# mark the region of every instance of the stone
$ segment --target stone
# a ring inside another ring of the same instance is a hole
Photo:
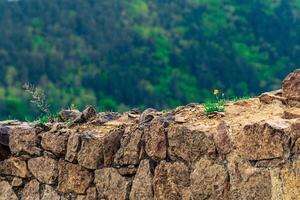
[[[104,136],[103,141],[103,156],[104,166],[109,166],[113,164],[114,159],[115,155],[119,149],[120,147],[120,142],[124,132],[124,129],[120,127],[117,128],[112,130],[108,132],[108,134]]]
[[[190,176],[188,167],[184,164],[180,162],[170,163],[169,163],[165,161],[161,161],[159,165],[155,168],[155,172],[153,182],[154,199],[161,200],[178,200],[180,199],[185,200],[189,200],[191,197],[191,193],[189,188],[190,184]]]
[[[9,146],[12,153],[18,155],[23,152],[27,153],[31,155],[40,155],[41,153],[41,149],[37,147],[38,142],[38,138],[35,129],[30,127],[29,125],[21,125],[23,126],[10,127],[9,130],[10,128]]]
[[[251,199],[268,200],[272,199],[272,184],[270,172],[268,169],[252,167],[248,162],[246,162],[237,155],[233,155],[229,160],[229,164],[227,165],[229,173],[230,179],[230,183],[229,198],[227,199],[234,200],[247,200]]]
[[[136,174],[137,172],[137,168],[136,168],[132,165],[127,166],[129,167],[122,167],[117,169],[120,175],[125,176],[131,176]]]
[[[4,181],[0,181],[0,200],[18,200],[18,199],[12,188],[9,184],[8,182]]]
[[[78,164],[82,166],[89,169],[96,169],[100,167],[104,162],[103,145],[103,137],[100,136],[95,133],[91,132],[88,132],[81,134],[80,139],[81,137],[81,145],[80,150],[78,153]]]
[[[283,80],[282,85],[282,92],[283,96],[287,98],[289,100],[294,100],[299,101],[300,99],[300,69],[296,69],[295,71],[291,73]]]
[[[223,155],[225,155],[229,153],[233,150],[233,143],[231,138],[230,137],[230,128],[228,124],[224,121],[221,121],[218,126],[215,134],[213,134],[213,138],[218,154]]]
[[[23,160],[23,159],[15,157],[13,157],[6,160],[0,162],[0,174],[8,175],[12,176],[23,177],[21,178],[29,177],[30,175],[30,174],[27,167],[26,161]]]
[[[42,137],[41,144],[44,149],[49,151],[53,153],[57,156],[63,155],[66,153],[66,149],[68,140],[68,135],[67,133],[53,132],[47,132],[43,134],[42,133]]]
[[[205,158],[201,158],[195,165],[195,169],[191,174],[191,187],[192,199],[203,200],[219,200],[228,199],[229,177],[225,168],[223,165],[217,164],[212,161]]]
[[[288,129],[290,128],[290,125],[286,120],[276,120],[262,121],[254,123],[245,125],[242,132],[239,134],[235,140],[238,141],[235,145],[239,154],[246,159],[251,160],[263,160],[267,159],[280,158],[285,156],[285,149],[288,145],[289,137]]]
[[[34,179],[32,180],[26,184],[22,191],[22,195],[21,200],[40,200],[39,194],[40,184],[37,180]]]
[[[72,133],[72,135],[71,133],[68,139],[67,147],[67,151],[65,156],[65,160],[71,162],[75,162],[73,161],[77,160],[77,154],[79,150],[80,144],[80,134],[76,133]]]
[[[19,187],[23,185],[23,180],[21,178],[15,177],[14,177],[11,183],[12,186],[15,187]]]
[[[129,191],[131,183],[130,181],[120,175],[116,169],[112,168],[104,168],[95,171],[95,177],[94,181],[99,195],[99,198],[104,198],[110,200],[116,200],[114,199],[123,200],[128,199]]]
[[[121,146],[115,156],[114,163],[118,164],[119,165],[135,165],[139,164],[139,159],[141,148],[141,141],[143,133],[142,130],[141,130],[134,126],[135,127],[130,127],[126,128],[123,136],[121,140]]]
[[[145,151],[145,153],[152,159],[157,161],[165,159],[167,154],[167,142],[166,131],[163,125],[158,118],[157,118],[152,121],[150,125],[145,127],[144,130]]]
[[[69,122],[73,121],[80,116],[81,116],[81,112],[77,110],[63,110],[59,112],[59,116],[63,122]]]
[[[299,191],[300,185],[300,174],[299,170],[300,166],[300,160],[298,159],[292,163],[288,164],[281,169],[277,175],[277,179],[281,180],[281,184],[275,185],[278,187],[276,191],[276,195],[273,193],[274,196],[280,196],[285,200],[300,199],[300,189]]]
[[[292,108],[286,108],[288,109],[284,110],[284,114],[283,118],[288,119],[293,119],[300,118],[300,108],[296,108],[294,107]]]
[[[267,104],[271,104],[276,101],[280,102],[284,104],[286,104],[286,98],[284,97],[282,97],[282,89],[278,89],[280,90],[270,91],[272,92],[267,92],[262,94],[258,97],[261,103]]]
[[[152,200],[154,199],[153,188],[153,176],[151,172],[149,160],[142,160],[140,163],[137,173],[133,181],[129,198],[131,200],[137,200],[135,199],[144,200]]]
[[[91,173],[87,170],[78,165],[77,165],[63,161],[59,161],[58,164],[58,169],[59,173],[58,178],[58,190],[59,192],[68,193],[74,192],[80,194],[84,194],[89,186],[93,179],[93,177]]]
[[[86,121],[97,116],[97,112],[95,108],[91,106],[88,106],[83,110],[82,115],[83,119]]]
[[[169,129],[167,134],[169,147],[168,148],[168,153],[171,159],[174,161],[182,159],[187,162],[192,163],[201,157],[205,155],[211,156],[215,154],[216,150],[214,143],[213,138],[206,134],[207,130],[205,130],[201,127],[197,128],[181,125],[171,126]]]
[[[47,185],[46,184],[42,195],[42,196],[41,200],[61,200],[60,196],[57,193],[51,186]]]
[[[36,157],[38,158],[33,158],[28,161],[28,167],[30,171],[36,179],[43,183],[50,184],[54,184],[56,179],[57,179],[58,173],[58,165],[56,160],[46,157]]]
[[[88,187],[87,194],[85,195],[78,195],[76,199],[77,200],[97,200],[97,192],[95,187],[90,187],[89,189]]]

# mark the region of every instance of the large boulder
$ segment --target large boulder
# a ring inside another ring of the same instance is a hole
[[[80,166],[63,161],[59,161],[58,164],[59,175],[58,176],[58,191],[65,193],[69,193],[74,192],[80,194],[82,194],[86,192],[86,191],[93,179],[93,177],[92,173]]]
[[[53,159],[46,157],[36,157],[38,158],[33,158],[28,161],[28,167],[31,172],[40,182],[48,184],[54,184],[55,181],[58,175],[58,170],[57,161]]]
[[[203,158],[197,162],[194,170],[191,174],[191,187],[192,199],[203,200],[219,200],[228,199],[229,177],[225,167],[210,160]]]
[[[40,155],[41,151],[41,150],[38,146],[37,148],[38,142],[38,137],[35,129],[31,127],[27,124],[21,124],[23,125],[13,126],[5,126],[0,128],[0,132],[5,132],[5,130],[8,132],[9,136],[9,146],[12,153],[17,155],[23,152],[32,155]]]
[[[284,150],[288,147],[288,143],[290,138],[289,133],[290,124],[288,121],[282,119],[272,120],[265,121],[265,120],[254,123],[250,123],[244,126],[243,131],[234,139],[236,140],[235,144],[237,151],[243,158],[256,161],[259,160],[268,160],[276,158],[284,158],[286,152],[287,154],[288,152]]]
[[[170,126],[167,134],[169,147],[168,148],[168,153],[170,157],[174,161],[179,160],[183,160],[189,163],[192,163],[199,159],[200,157],[205,155],[210,156],[214,155],[216,151],[214,143],[212,136],[209,135],[208,130],[201,126],[196,127],[183,125]]]
[[[104,168],[95,171],[95,179],[94,181],[100,198],[104,198],[108,200],[123,200],[128,199],[129,191],[131,183],[132,182],[128,180],[120,175],[116,169],[112,168]]]
[[[190,188],[189,190],[190,182],[190,176],[188,167],[183,163],[179,162],[171,163],[165,162],[167,161],[161,161],[159,165],[155,168],[155,172],[153,181],[154,191],[154,199],[159,200],[176,200],[180,199],[185,200],[189,200],[191,197]]]

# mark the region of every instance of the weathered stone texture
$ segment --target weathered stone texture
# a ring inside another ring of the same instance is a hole
[[[12,189],[12,188],[9,184],[8,182],[4,181],[0,181],[0,200],[18,200],[17,196],[16,195]]]
[[[127,199],[129,194],[129,190],[131,183],[130,181],[120,175],[116,169],[112,168],[103,168],[105,169],[100,169],[95,171],[95,180],[94,180],[100,198],[104,198],[110,200],[123,200]]]
[[[213,138],[209,136],[204,132],[207,130],[202,130],[202,128],[182,126],[174,126],[169,129],[168,134],[168,144],[169,142],[168,152],[171,159],[175,161],[175,160],[182,159],[187,162],[192,163],[198,159],[202,156],[206,155],[210,156],[215,154],[216,150],[214,144]]]
[[[153,183],[154,191],[154,199],[157,200],[175,200],[180,199],[185,200],[189,200],[191,196],[191,193],[189,188],[190,184],[190,175],[187,166],[180,162],[170,163],[169,163],[165,161],[161,161],[159,165],[156,167],[155,172]]]
[[[53,153],[57,156],[64,155],[66,152],[67,143],[68,139],[68,133],[54,132],[47,132],[42,135],[42,139],[41,143],[43,148]]]
[[[144,160],[142,161],[141,161],[136,175],[133,182],[129,199],[132,200],[137,200],[135,199],[144,200],[152,200],[154,199],[153,192],[153,176],[151,173],[150,169],[150,165],[149,160]]]
[[[8,159],[0,162],[0,174],[15,176],[22,177],[22,178],[29,177],[30,175],[30,174],[27,167],[26,161],[23,160],[23,159],[16,157],[12,157]]]
[[[59,161],[58,164],[59,175],[58,176],[58,191],[66,193],[76,192],[74,193],[82,194],[86,192],[86,190],[89,186],[93,179],[93,177],[91,173],[87,170],[83,168],[78,165],[73,164],[63,161]]]
[[[58,170],[57,161],[53,159],[46,157],[40,157],[36,158],[33,158],[28,161],[28,167],[30,171],[40,182],[48,184],[53,184],[56,179],[58,175]]]
[[[36,180],[34,179],[32,180],[26,184],[23,190],[22,191],[22,195],[21,200],[40,200],[40,193],[39,195],[40,183]]]

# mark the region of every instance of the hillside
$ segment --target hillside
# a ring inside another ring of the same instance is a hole
[[[21,86],[28,81],[46,91],[49,104],[54,112],[74,105],[81,109],[88,104],[93,105],[99,110],[125,111],[135,107],[146,108],[166,109],[193,102],[202,102],[213,97],[210,90],[217,88],[224,92],[227,97],[254,95],[280,87],[280,80],[300,64],[300,11],[300,0],[264,0],[246,1],[226,0],[222,1],[214,0],[158,0],[114,0],[106,1],[84,0],[53,0],[49,1],[37,0],[3,1],[0,4],[0,85],[0,119],[14,118],[31,120],[38,117],[40,113],[30,104],[28,96],[22,91]]]
[[[82,112],[74,110],[63,110],[60,114],[60,121],[36,125],[27,122],[13,121],[0,121],[0,199],[10,200],[27,199],[57,200],[61,199],[76,200],[116,199],[123,200],[178,200],[246,200],[250,199],[261,200],[287,200],[300,198],[299,187],[300,179],[299,172],[300,162],[299,158],[300,96],[300,70],[296,70],[284,79],[281,90],[266,93],[254,98],[233,102],[228,102],[225,106],[225,112],[208,116],[204,114],[204,107],[198,103],[182,106],[167,112],[159,112],[149,108],[141,113],[136,110],[120,114],[109,112],[96,113],[92,107],[88,107]]]

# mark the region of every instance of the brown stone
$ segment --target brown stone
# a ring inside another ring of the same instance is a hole
[[[133,181],[133,182],[129,198],[131,200],[137,200],[135,199],[144,200],[152,200],[154,199],[153,190],[153,176],[151,173],[150,169],[150,165],[149,160],[145,160],[141,161],[136,175]]]
[[[287,108],[284,112],[284,118],[287,119],[291,119],[300,118],[300,108],[292,107],[294,108]]]
[[[42,139],[41,143],[43,148],[53,153],[57,156],[59,156],[65,154],[66,152],[67,143],[68,139],[68,135],[67,133],[53,132],[47,132],[42,135]]]
[[[259,96],[260,103],[261,102],[265,104],[270,104],[276,101],[280,102],[284,104],[286,104],[286,98],[284,97],[282,97],[282,90],[280,89],[281,90],[277,90],[269,92],[264,93]]]
[[[81,145],[80,150],[78,153],[78,164],[82,166],[89,169],[96,169],[101,166],[100,165],[104,163],[103,146],[103,137],[99,136],[95,133],[91,132],[87,132],[83,134],[81,134]]]
[[[70,122],[73,121],[81,115],[81,112],[77,110],[63,110],[61,111],[60,111],[59,115],[62,120],[62,121],[66,122]]]
[[[277,174],[277,179],[282,183],[277,185],[276,186],[273,182],[273,190],[274,191],[276,191],[276,195],[273,192],[273,196],[277,196],[282,197],[282,199],[287,200],[293,200],[300,199],[300,189],[299,191],[300,185],[300,174],[299,170],[300,166],[300,160],[298,159],[293,162],[285,166],[280,170],[278,175]],[[274,190],[275,187],[276,190]]]
[[[190,176],[188,168],[182,163],[178,162],[172,163],[168,163],[165,161],[161,161],[159,165],[156,167],[153,181],[154,191],[154,199],[159,200],[178,200],[180,199],[185,200],[189,200],[191,194],[189,188],[190,184],[190,180],[189,176]]]
[[[10,127],[9,130],[10,128],[9,146],[12,153],[17,155],[23,152],[33,155],[40,155],[41,151],[41,149],[37,147],[38,139],[35,129],[30,127],[29,125],[21,125],[23,126]]]
[[[58,176],[58,191],[66,193],[74,192],[80,194],[82,194],[86,192],[86,190],[89,186],[92,181],[93,177],[91,173],[87,170],[83,168],[78,165],[73,164],[63,161],[59,161],[58,164],[59,175]]]
[[[12,186],[15,187],[19,187],[23,185],[23,180],[21,178],[15,177],[14,177],[11,183]]]
[[[61,200],[59,195],[57,193],[51,186],[47,185],[45,185],[45,188],[43,192],[41,200]]]
[[[118,168],[118,171],[120,175],[124,176],[128,176],[135,175],[137,172],[137,168],[133,167],[135,166],[129,165],[131,166]]]
[[[57,178],[58,174],[58,170],[57,161],[53,159],[46,157],[40,157],[36,158],[33,158],[28,161],[28,167],[31,172],[40,182],[48,184],[53,184]]]
[[[117,128],[112,130],[103,138],[103,150],[104,166],[109,166],[112,164],[113,164],[115,154],[116,154],[120,147],[120,141],[123,135],[124,131],[124,129],[120,127]]]
[[[37,180],[34,179],[32,180],[26,184],[23,190],[22,191],[22,195],[21,200],[40,200],[39,194],[40,184]]]
[[[9,184],[8,182],[4,181],[0,181],[0,200],[18,200],[18,199],[12,188]]]
[[[195,170],[191,174],[191,187],[192,199],[203,200],[219,200],[228,199],[228,195],[229,177],[224,166],[214,163],[207,159],[203,158],[197,162],[195,166]]]
[[[88,188],[87,193],[86,195],[78,195],[76,199],[77,200],[97,200],[97,192],[95,187],[90,187],[92,188]]]
[[[156,119],[155,119],[151,122],[150,126],[146,126],[144,130],[145,144],[145,151],[149,157],[150,157],[154,160],[162,160],[166,158],[167,152],[167,141],[165,127],[164,129],[163,125],[157,117]]]
[[[141,140],[143,132],[139,129],[136,127],[129,127],[125,129],[125,132],[122,139],[121,140],[121,146],[117,153],[116,153],[114,162],[119,165],[135,165],[139,164],[139,158],[141,147]]]
[[[291,73],[284,79],[282,83],[283,95],[285,97],[289,100],[295,100],[299,101],[300,99],[300,69],[296,69],[295,71]]]
[[[270,172],[266,169],[260,168],[255,168],[249,165],[249,163],[241,161],[238,156],[229,159],[228,169],[230,177],[230,183],[229,200],[247,200],[251,199],[268,200],[272,199],[272,185]]]
[[[76,133],[72,133],[72,135],[71,133],[68,139],[67,148],[66,157],[65,155],[65,160],[71,162],[75,161],[77,158],[77,153],[79,149],[80,145],[80,134]]]
[[[171,159],[175,161],[175,160],[182,159],[190,163],[194,162],[202,156],[207,155],[211,156],[215,154],[216,150],[214,144],[213,138],[206,134],[207,130],[205,130],[201,127],[197,128],[185,126],[177,125],[179,126],[173,126],[169,128],[168,135],[168,144],[169,142],[168,152]]]
[[[28,172],[26,161],[20,158],[13,157],[6,160],[0,162],[0,174],[15,176],[22,177],[22,178],[29,177],[29,170]]]
[[[231,152],[233,148],[233,143],[230,137],[230,128],[228,124],[225,121],[221,121],[218,126],[217,128],[217,132],[213,135],[213,139],[217,149],[217,152],[221,155],[225,155]]]
[[[120,175],[116,169],[112,168],[104,168],[95,171],[95,181],[94,179],[99,196],[99,198],[104,198],[110,200],[118,199],[119,200],[124,200],[128,198],[130,185],[130,181]]]
[[[270,121],[261,121],[256,123],[245,125],[242,133],[240,133],[236,139],[236,146],[239,154],[243,157],[249,160],[258,160],[278,158],[283,157],[285,152],[284,149],[288,146],[289,134],[287,132],[290,126],[288,122],[284,120],[277,120],[273,121],[269,120]]]

